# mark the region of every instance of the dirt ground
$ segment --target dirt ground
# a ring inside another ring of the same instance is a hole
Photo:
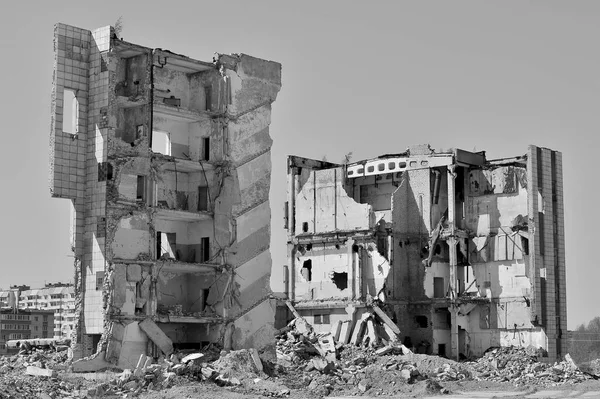
[[[189,384],[187,385],[177,386],[158,392],[142,394],[139,398],[146,399],[169,399],[192,398],[207,399],[212,398],[229,399],[252,398],[262,398],[271,396],[264,391],[260,394],[260,386],[253,392],[241,387],[234,387],[222,388],[214,385],[204,384]],[[403,384],[402,389],[398,389],[393,392],[381,388],[363,393],[356,389],[344,392],[336,391],[332,396],[356,396],[363,395],[388,397],[419,398],[425,396],[439,395],[443,398],[443,394],[429,386],[429,381],[421,381],[414,384],[404,384],[399,382],[395,385]],[[457,392],[486,391],[522,392],[523,396],[541,390],[541,387],[516,387],[509,382],[465,381],[457,382],[444,382],[439,385],[447,389],[449,393]],[[600,391],[600,381],[591,380],[575,384],[568,384],[547,388],[552,390],[579,391]],[[324,396],[318,392],[304,389],[291,389],[289,395],[281,396],[286,398],[295,399],[323,398]],[[565,396],[569,395],[565,391]]]

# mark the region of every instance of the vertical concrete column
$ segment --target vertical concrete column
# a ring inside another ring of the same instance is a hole
[[[296,188],[296,181],[297,177],[296,168],[288,165],[288,196],[289,194],[288,203],[288,238],[291,239],[295,234],[295,210]]]
[[[457,360],[459,359],[458,324],[457,320],[458,306],[456,302],[456,298],[458,294],[457,289],[457,240],[455,236],[456,211],[455,192],[455,165],[448,165],[448,226],[450,231],[450,235],[447,241],[449,248],[449,255],[450,279],[449,283],[450,289],[450,298],[451,304],[450,308],[451,316],[451,352],[453,357]]]

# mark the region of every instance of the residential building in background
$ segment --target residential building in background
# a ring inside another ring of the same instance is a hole
[[[49,338],[53,338],[54,313],[50,311],[33,309],[35,310],[9,309],[4,308],[0,310],[0,355],[11,353],[5,344],[11,340]]]
[[[43,310],[53,312],[53,321],[51,338],[64,339],[70,339],[75,323],[75,297],[73,284],[67,283],[47,283],[44,288],[36,289],[31,289],[28,285],[13,286],[8,290],[0,290],[0,308],[13,308],[10,299],[12,294],[16,307],[20,310]]]
[[[49,310],[54,313],[53,338],[69,338],[70,340],[75,324],[75,299],[74,288],[72,284],[60,283],[48,284],[43,288],[20,291],[19,304],[19,309],[34,309]]]
[[[288,272],[286,279],[286,294],[300,314],[308,318],[318,331],[329,331],[335,322],[348,323],[351,329],[372,301],[379,301],[400,329],[405,344],[420,352],[456,358],[482,355],[490,346],[530,346],[546,349],[549,359],[557,359],[566,353],[567,335],[562,158],[560,152],[531,145],[524,155],[489,161],[483,152],[471,152],[458,149],[435,151],[427,145],[411,147],[405,152],[342,165],[290,156],[288,160],[288,195],[286,225],[288,232]]]
[[[269,131],[271,107],[281,87],[281,64],[241,54],[218,54],[208,63],[169,51],[141,46],[118,39],[110,26],[91,31],[57,23],[54,34],[55,61],[50,142],[50,195],[68,200],[71,206],[72,222],[71,240],[75,258],[76,323],[73,336],[74,358],[98,352],[105,361],[127,368],[134,368],[142,352],[154,355],[169,354],[174,348],[196,348],[219,339],[229,348],[261,347],[273,342],[275,304],[269,286],[271,266],[269,193],[271,164]]]

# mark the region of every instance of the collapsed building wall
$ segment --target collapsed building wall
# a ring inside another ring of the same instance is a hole
[[[484,153],[471,153],[457,149],[438,153],[423,145],[409,148],[407,152],[341,166],[294,157],[288,160],[288,250],[290,273],[287,291],[301,314],[314,318],[313,322],[354,320],[372,300],[382,301],[404,337],[405,344],[420,352],[456,357],[480,355],[490,347],[511,345],[540,347],[547,350],[550,358],[559,358],[566,309],[564,302],[564,241],[562,226],[562,205],[560,153],[531,146],[525,156],[487,162]],[[346,270],[349,275],[344,287],[358,287],[350,291],[337,289],[332,277]],[[551,229],[544,227],[549,207],[553,209]],[[543,184],[554,203],[544,199]],[[339,223],[339,214],[354,223]],[[371,290],[369,280],[377,282]],[[330,325],[318,327],[327,331]]]
[[[55,28],[55,68],[52,115],[50,188],[53,197],[71,198],[74,224],[72,239],[75,257],[77,301],[80,314],[74,348],[76,358],[99,352],[101,359],[126,368],[143,353],[165,355],[174,347],[191,347],[218,340],[229,348],[263,347],[271,344],[275,304],[270,293],[270,208],[268,200],[270,185],[270,111],[281,85],[281,64],[244,55],[217,55],[210,64],[164,50],[144,47],[118,39],[110,27],[89,31],[58,23]]]

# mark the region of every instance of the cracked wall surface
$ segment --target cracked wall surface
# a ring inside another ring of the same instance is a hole
[[[129,367],[141,352],[157,356],[175,346],[219,341],[233,349],[271,345],[275,309],[269,284],[271,266],[269,189],[271,164],[269,131],[271,106],[281,86],[281,65],[242,54],[216,55],[213,62],[203,62],[164,50],[147,48],[118,39],[110,26],[92,32],[59,23],[55,29],[55,66],[50,163],[51,195],[72,200],[77,303],[80,314],[74,345],[77,358],[95,353],[118,367]],[[62,119],[70,117],[63,109],[64,88],[74,90],[79,109],[75,117],[80,128],[75,132],[65,132]],[[76,366],[83,369],[102,362],[96,360]],[[234,331],[223,341],[225,326]]]

